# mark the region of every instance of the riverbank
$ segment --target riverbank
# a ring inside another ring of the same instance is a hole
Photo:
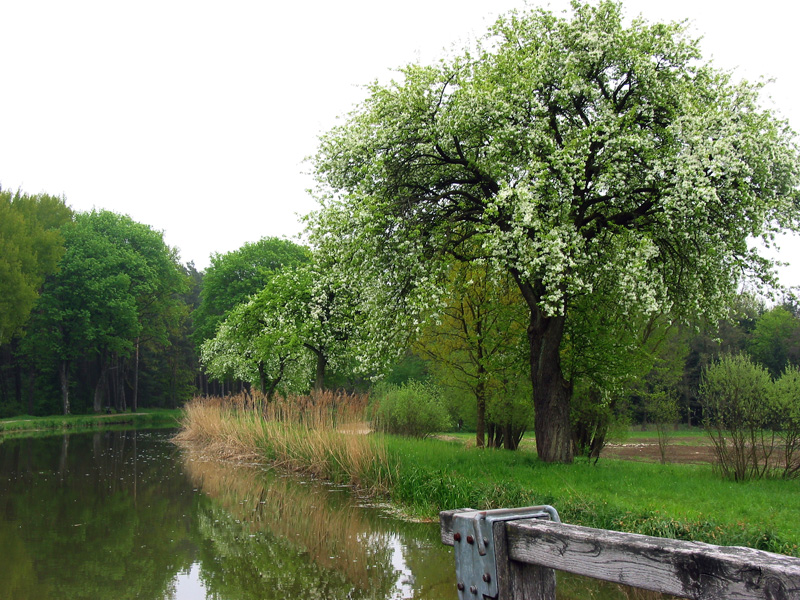
[[[666,465],[619,460],[602,460],[596,464],[583,461],[568,465],[542,463],[531,450],[513,452],[468,448],[456,441],[420,440],[364,433],[364,402],[348,407],[346,401],[329,396],[327,401],[302,405],[296,403],[248,404],[246,398],[227,403],[219,400],[195,400],[188,405],[179,438],[218,458],[266,463],[354,486],[360,494],[391,502],[399,510],[416,518],[436,520],[439,510],[467,507],[483,509],[548,504],[555,506],[565,522],[600,528],[725,545],[740,545],[797,556],[800,552],[800,499],[796,481],[772,480],[736,484],[719,478],[708,465]]]
[[[0,419],[0,435],[8,435],[20,433],[70,431],[103,428],[122,425],[134,425],[138,427],[177,427],[183,414],[182,409],[141,409],[135,413],[128,412],[111,414],[63,415],[36,417],[24,415],[4,419]]]

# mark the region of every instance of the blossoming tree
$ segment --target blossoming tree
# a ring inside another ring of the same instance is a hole
[[[434,314],[443,295],[442,276],[447,259],[493,262],[512,275],[529,309],[528,335],[537,449],[542,460],[568,462],[573,458],[569,413],[572,384],[562,370],[560,352],[567,318],[580,318],[570,310],[598,285],[614,286],[618,311],[718,314],[743,276],[774,283],[772,264],[747,244],[755,236],[770,241],[776,232],[798,225],[798,150],[789,126],[758,105],[760,86],[738,81],[701,60],[697,41],[689,38],[682,23],[650,23],[638,18],[626,27],[619,3],[602,0],[595,6],[574,2],[571,17],[559,17],[542,10],[512,13],[499,19],[477,47],[432,66],[409,65],[400,71],[398,81],[370,86],[368,97],[342,123],[324,135],[314,163],[321,209],[310,217],[311,241],[337,264],[341,276],[353,284],[371,321],[376,357],[427,314]]]

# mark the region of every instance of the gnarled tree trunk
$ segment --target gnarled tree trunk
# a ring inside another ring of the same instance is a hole
[[[560,346],[563,335],[565,320],[564,315],[548,317],[537,308],[532,313],[528,334],[530,349],[530,362],[534,401],[536,446],[539,457],[546,462],[556,462],[571,463],[573,459],[573,450],[570,417],[570,403],[572,392],[572,384],[563,377],[560,360]]]

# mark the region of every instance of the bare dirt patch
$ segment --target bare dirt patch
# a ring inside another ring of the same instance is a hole
[[[666,453],[667,462],[688,464],[697,463],[706,464],[714,461],[713,447],[705,438],[676,436],[671,438]],[[661,460],[657,437],[652,438],[638,438],[619,443],[610,443],[602,451],[601,458],[613,458],[657,462]]]

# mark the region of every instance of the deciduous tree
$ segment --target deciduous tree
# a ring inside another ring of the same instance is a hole
[[[324,137],[314,163],[322,208],[311,217],[312,240],[323,254],[333,257],[349,283],[358,287],[364,310],[371,316],[374,348],[382,350],[419,326],[414,323],[442,302],[445,267],[454,256],[462,260],[491,260],[514,279],[529,310],[528,331],[537,449],[542,460],[571,462],[570,400],[574,384],[564,374],[560,356],[567,315],[601,281],[613,281],[619,313],[719,314],[743,275],[774,282],[772,265],[748,246],[754,236],[770,240],[775,232],[798,225],[798,151],[789,126],[759,105],[760,86],[738,81],[702,61],[696,40],[688,38],[683,24],[648,23],[638,18],[626,27],[619,3],[602,0],[596,6],[574,2],[572,18],[561,18],[542,10],[512,13],[499,19],[480,46],[431,66],[410,65],[401,70],[395,82],[370,85],[368,98]]]
[[[216,329],[235,306],[246,301],[265,286],[273,274],[285,267],[297,266],[310,261],[310,252],[304,247],[288,240],[271,237],[266,237],[254,243],[247,243],[237,250],[224,254],[214,254],[211,258],[211,264],[204,273],[200,295],[200,304],[193,315],[196,342],[198,346],[205,340],[214,337]]]
[[[14,194],[0,189],[0,291],[0,345],[7,343],[26,321],[44,282],[45,276],[55,271],[59,260],[64,251],[64,242],[60,232],[61,226],[72,218],[72,212],[65,204],[63,199],[43,194],[32,196],[18,192]]]

